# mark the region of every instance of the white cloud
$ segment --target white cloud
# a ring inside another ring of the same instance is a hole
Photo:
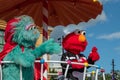
[[[60,25],[55,27],[53,30],[50,28],[48,28],[52,30],[52,31],[50,35],[50,37],[55,39],[56,42],[59,42],[59,39],[63,37],[61,36],[64,36],[69,33],[74,31],[75,29],[86,30],[86,28],[90,28],[89,27],[94,25],[98,22],[105,22],[106,20],[106,16],[104,12],[104,11],[100,14],[102,15],[99,15],[95,18],[97,19],[92,19],[87,22],[82,22],[77,25],[73,24],[72,24],[65,26]],[[92,37],[93,35],[94,34],[90,34],[89,36],[88,34],[88,37]]]
[[[82,22],[77,25],[79,27],[85,28],[84,29],[94,25],[96,25],[96,23],[101,22],[105,22],[107,19],[107,17],[104,11],[102,11],[102,13],[95,18],[97,19],[91,19],[87,22]]]
[[[50,38],[52,38],[56,41],[55,42],[61,43],[62,37],[63,36],[66,34],[63,32],[64,26],[58,25],[60,26],[56,26],[53,30],[50,35]]]
[[[79,26],[78,28],[78,25],[72,24],[69,25],[65,27],[66,26],[62,26],[60,25],[55,27],[52,31],[50,35],[50,38],[53,38],[56,42],[60,43],[62,39],[65,35],[70,33],[77,29],[83,30],[83,28]]]
[[[92,33],[88,34],[88,37],[93,37],[94,35],[95,34]]]
[[[99,16],[95,19],[98,21],[106,21],[107,19],[107,17],[104,11],[102,11],[101,15],[97,15]]]
[[[116,39],[120,39],[120,32],[114,32],[116,33],[106,34],[102,35],[96,38],[101,39],[111,40]]]
[[[56,42],[59,42],[59,39],[63,37],[61,36],[64,36],[69,33],[74,31],[75,29],[86,30],[86,28],[90,28],[89,27],[94,25],[99,22],[105,22],[106,20],[106,15],[103,10],[100,16],[99,14],[96,18],[97,19],[92,19],[87,22],[80,22],[78,25],[72,24],[66,26],[62,26],[60,25],[55,27],[53,30],[51,28],[52,31],[50,35],[50,37],[55,39]],[[94,35],[92,34],[87,37],[91,37]]]

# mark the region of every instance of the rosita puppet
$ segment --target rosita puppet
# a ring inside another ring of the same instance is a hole
[[[11,63],[2,64],[2,80],[20,80],[20,65],[22,68],[22,80],[34,80],[34,63],[35,59],[40,57],[46,53],[50,54],[59,53],[61,51],[61,47],[51,39],[46,41],[37,47],[35,47],[36,40],[39,38],[40,34],[33,20],[30,16],[24,15],[11,19],[12,20],[8,21],[5,31],[5,44],[3,50],[0,54],[0,60],[5,61],[13,61],[13,63],[9,64]],[[39,80],[38,78],[37,80]]]
[[[70,60],[71,62],[75,62],[84,63],[93,64],[100,58],[98,52],[97,53],[97,48],[95,47],[93,47],[91,52],[88,57],[88,58],[84,56],[85,55],[81,53],[86,49],[86,47],[88,42],[87,41],[85,35],[85,31],[77,29],[76,30],[70,33],[63,38],[62,45],[66,52],[62,54],[62,58],[61,59],[62,61],[66,61]],[[67,80],[82,80],[82,77],[80,77],[82,74],[84,70],[84,66],[75,64],[70,64],[70,66],[67,73]],[[61,63],[62,67],[63,74],[65,74],[66,66],[66,64],[62,64]]]

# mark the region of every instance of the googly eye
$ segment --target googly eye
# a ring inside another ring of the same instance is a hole
[[[37,26],[33,25],[31,26],[30,26],[29,30],[33,30],[37,28],[35,27]]]
[[[31,28],[30,26],[28,30],[32,30],[32,26]]]
[[[34,24],[29,24],[24,28],[27,30],[31,30],[36,29],[36,25]]]
[[[81,31],[81,34],[84,35],[87,33],[85,31]]]
[[[32,26],[32,29],[36,29],[36,26]]]
[[[77,30],[76,29],[75,34],[79,34],[77,35],[81,34],[81,30]]]

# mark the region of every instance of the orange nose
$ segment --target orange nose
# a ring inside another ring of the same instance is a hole
[[[37,34],[37,33],[36,29],[33,33],[36,34]]]
[[[85,42],[86,38],[85,35],[81,35],[83,34],[79,35],[79,41],[81,42]]]

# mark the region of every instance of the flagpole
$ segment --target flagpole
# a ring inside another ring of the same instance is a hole
[[[43,42],[47,40],[48,40],[48,0],[43,0],[43,11],[42,15],[43,13],[43,18],[41,19],[43,19],[42,23],[43,27]],[[43,58],[46,62],[47,60],[47,54],[45,54],[44,56],[43,54]],[[43,74],[43,75],[46,79],[47,80],[47,74]],[[45,73],[47,73],[47,69],[46,68]]]

